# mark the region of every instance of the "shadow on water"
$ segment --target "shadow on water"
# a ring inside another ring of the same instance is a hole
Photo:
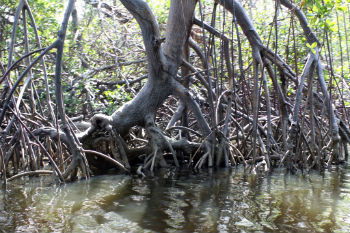
[[[7,232],[350,232],[350,169],[344,167],[324,174],[290,175],[280,169],[267,176],[247,174],[243,169],[224,169],[217,171],[208,170],[197,173],[187,170],[180,171],[162,170],[152,178],[139,179],[141,178],[119,175],[108,175],[95,177],[87,181],[81,181],[61,186],[53,186],[48,183],[47,178],[33,178],[12,183],[6,194],[0,191],[0,231]]]

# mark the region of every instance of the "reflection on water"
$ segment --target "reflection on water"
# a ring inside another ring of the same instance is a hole
[[[22,185],[10,185],[7,194],[0,192],[0,232],[350,232],[350,168],[342,168],[337,171],[328,172],[322,176],[318,174],[296,175],[286,174],[282,171],[276,171],[270,175],[266,176],[246,174],[242,169],[211,171],[203,171],[198,174],[188,171],[175,172],[170,170],[161,171],[153,178],[143,179],[120,175],[110,175],[95,177],[87,181],[82,181],[60,186],[48,185],[43,178],[31,179]]]

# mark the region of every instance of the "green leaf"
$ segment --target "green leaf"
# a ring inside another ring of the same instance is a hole
[[[313,49],[317,47],[317,42],[313,42],[315,43],[312,43],[311,48]]]
[[[342,5],[339,6],[338,5],[336,9],[340,11],[346,12],[347,8],[346,6]]]

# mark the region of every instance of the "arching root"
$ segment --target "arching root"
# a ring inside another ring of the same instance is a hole
[[[168,165],[163,156],[163,151],[168,151],[172,154],[174,163],[176,167],[180,167],[177,157],[176,153],[167,137],[164,134],[159,128],[155,125],[153,116],[147,116],[146,119],[146,129],[148,136],[149,134],[150,139],[149,141],[152,148],[152,153],[147,156],[144,161],[144,164],[142,168],[145,170],[150,169],[148,170],[153,171],[154,167],[158,165],[161,167],[167,167]]]

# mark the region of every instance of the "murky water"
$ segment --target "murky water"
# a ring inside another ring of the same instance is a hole
[[[195,174],[190,171],[173,172],[168,170],[159,172],[156,177],[143,179],[121,175],[106,175],[61,186],[48,185],[44,178],[34,178],[25,181],[23,185],[9,185],[7,195],[0,191],[0,232],[350,232],[350,168],[341,168],[336,171],[328,172],[323,175],[318,174],[294,175],[285,174],[282,170],[267,176],[245,174],[242,169],[211,171],[205,171]]]

